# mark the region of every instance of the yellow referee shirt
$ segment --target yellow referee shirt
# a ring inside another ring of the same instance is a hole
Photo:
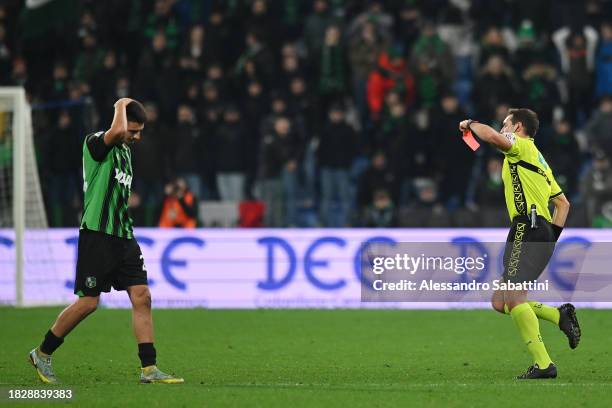
[[[563,193],[554,177],[551,169],[542,155],[535,145],[533,138],[524,138],[512,133],[503,134],[512,144],[511,149],[504,153],[505,157],[502,169],[502,177],[504,186],[505,199],[511,221],[518,215],[525,215],[529,214],[532,204],[536,205],[538,214],[544,217],[551,223],[551,215],[549,209],[549,200]]]

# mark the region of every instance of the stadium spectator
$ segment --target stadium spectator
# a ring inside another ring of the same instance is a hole
[[[369,75],[376,67],[378,55],[386,48],[386,40],[377,32],[374,23],[366,21],[362,24],[358,33],[352,37],[348,46],[348,54],[351,68],[353,97],[354,97],[359,110],[361,121],[365,120],[367,116],[366,93],[366,83]]]
[[[377,148],[384,151],[389,163],[389,167],[398,181],[397,190],[390,190],[397,205],[408,205],[413,190],[412,186],[415,178],[430,174],[432,170],[429,149],[430,141],[415,125],[412,118],[408,115],[404,103],[392,103],[389,109],[389,114],[383,122],[376,143]]]
[[[596,87],[595,96],[600,97],[612,94],[612,22],[607,22],[601,25],[600,35],[601,39],[598,49],[595,62],[596,78]]]
[[[584,129],[591,148],[594,150],[600,150],[604,152],[612,152],[612,96],[606,95],[601,100],[598,108],[594,113]]]
[[[100,123],[109,123],[112,121],[113,111],[107,108],[113,105],[115,101],[122,97],[126,97],[132,94],[132,84],[126,73],[118,72],[115,77],[111,76],[113,73],[103,70],[97,75],[100,76],[108,72],[109,77],[100,78],[100,82],[93,85],[92,92],[93,100],[98,110],[100,118],[98,122]]]
[[[581,192],[586,206],[588,225],[594,227],[604,227],[608,228],[612,227],[612,169],[609,158],[603,151],[596,151],[592,167],[585,176],[581,183]]]
[[[110,123],[112,120],[110,109],[107,108],[112,106],[118,98],[115,91],[120,73],[117,66],[117,57],[115,51],[111,50],[105,53],[101,69],[96,73],[92,82],[91,92],[93,99],[98,111],[101,116],[100,123]]]
[[[420,57],[418,61],[416,61],[415,73],[416,91],[416,107],[423,108],[429,110],[435,107],[439,101],[440,96],[448,84],[445,84],[444,79],[439,66],[433,64],[425,57]]]
[[[221,100],[225,101],[228,97],[231,86],[230,81],[223,67],[220,62],[214,61],[210,61],[206,67],[205,79],[207,83],[211,83],[215,85],[221,99]]]
[[[200,106],[201,102],[200,87],[197,82],[188,82],[185,86],[181,99],[183,103],[190,106],[195,111]]]
[[[97,73],[103,66],[104,52],[98,45],[98,41],[94,34],[88,33],[82,38],[81,51],[77,56],[73,75],[75,79],[82,81],[89,82],[94,78]]]
[[[308,16],[305,23],[303,35],[307,51],[310,56],[319,55],[323,45],[326,28],[337,20],[329,11],[329,4],[327,0],[315,0],[313,3],[313,10]]]
[[[502,32],[498,26],[492,26],[483,34],[480,45],[479,61],[478,65],[482,67],[489,61],[490,57],[494,55],[501,57],[505,61],[510,61],[510,52],[507,46]]]
[[[205,29],[205,43],[206,57],[211,60],[220,61],[226,69],[235,62],[235,58],[239,55],[240,47],[234,47],[231,45],[236,45],[232,39],[231,27],[222,9],[218,8],[214,8],[211,12],[208,18],[208,23]]]
[[[389,228],[397,226],[397,221],[395,207],[390,194],[387,190],[379,189],[374,192],[374,197],[372,202],[365,210],[363,216],[363,226],[373,228]]]
[[[388,167],[386,154],[381,151],[376,151],[372,157],[370,165],[361,175],[358,181],[357,198],[357,202],[359,206],[359,213],[363,213],[363,210],[373,202],[374,198],[374,192],[379,189],[383,189],[390,192],[396,191],[397,185],[397,180],[395,175],[392,170]]]
[[[204,87],[204,97],[198,109],[198,113],[197,118],[201,133],[199,156],[197,162],[198,170],[202,177],[202,187],[200,199],[208,200],[218,198],[217,186],[215,171],[215,153],[214,136],[222,122],[224,105],[219,99],[219,95],[216,86],[210,82],[205,82]]]
[[[488,123],[492,128],[500,130],[503,128],[503,123],[505,119],[508,115],[508,111],[511,107],[508,103],[499,103],[495,108],[495,113],[493,119]]]
[[[204,26],[200,24],[196,24],[190,28],[188,40],[183,45],[181,52],[182,57],[190,59],[194,69],[199,69],[204,65],[208,50],[205,46],[205,31]]]
[[[554,62],[549,60],[549,56],[543,43],[543,41],[538,41],[533,24],[530,20],[524,20],[517,30],[516,37],[517,45],[512,57],[512,64],[515,68],[517,73],[520,75],[524,75],[524,70],[536,60],[544,62]]]
[[[186,180],[190,191],[197,197],[201,197],[202,179],[198,163],[200,159],[200,153],[202,150],[202,140],[201,131],[198,125],[196,117],[192,109],[187,105],[182,104],[177,108],[177,125],[173,132],[175,136],[175,143],[173,143],[173,159],[172,166],[174,174]]]
[[[221,200],[239,202],[244,199],[245,184],[247,165],[246,157],[254,151],[246,151],[247,143],[246,129],[244,127],[241,113],[235,105],[229,105],[225,110],[223,116],[223,122],[219,127],[215,133],[214,147],[217,187],[219,194]]]
[[[94,35],[98,33],[100,28],[97,23],[95,13],[90,9],[85,9],[80,16],[79,25],[77,29],[77,37],[81,40],[90,35]]]
[[[367,85],[367,99],[371,118],[375,121],[380,120],[385,97],[390,90],[394,90],[401,93],[407,106],[411,106],[414,101],[415,91],[414,79],[405,60],[402,56],[398,47],[390,47],[379,55],[377,68],[369,74]]]
[[[208,61],[206,60],[207,56],[204,47],[204,28],[200,25],[194,25],[191,29],[187,40],[182,47],[178,61],[178,67],[180,79],[183,84],[196,82],[202,80],[202,74],[203,68]]]
[[[292,51],[293,46],[285,46],[282,51],[288,50],[290,52],[282,54],[281,68],[278,80],[273,84],[275,88],[280,88],[286,91],[292,78],[305,75],[306,74],[305,63],[296,52]]]
[[[578,174],[580,169],[576,166],[576,158],[581,158],[581,153],[570,122],[566,119],[555,122],[554,129],[549,140],[543,140],[542,146],[545,150],[546,156],[549,164],[554,171],[556,181],[568,197],[572,197],[576,191]],[[568,152],[572,152],[571,156]]]
[[[147,120],[146,129],[140,142],[132,146],[133,154],[133,172],[139,176],[134,178],[133,191],[138,195],[138,202],[133,205],[141,210],[140,220],[144,226],[153,226],[157,224],[162,196],[162,186],[160,181],[166,179],[169,172],[168,163],[163,152],[168,151],[170,147],[167,139],[168,129],[159,119],[158,109],[155,104],[148,102],[145,106],[147,114]]]
[[[159,227],[166,228],[195,228],[197,224],[197,201],[195,196],[189,189],[186,181],[182,178],[178,178],[173,182],[166,184],[164,191],[165,197],[163,203],[160,220],[159,221]]]
[[[537,57],[533,57],[532,63],[523,70],[523,82],[521,103],[525,103],[532,109],[537,112],[541,123],[547,124],[551,124],[553,119],[553,110],[559,104],[560,96],[558,91],[556,71],[554,67],[541,60]]]
[[[269,84],[274,82],[275,68],[275,60],[267,44],[262,41],[261,34],[251,31],[246,34],[245,39],[246,48],[237,61],[234,70],[235,74],[244,81],[248,78],[252,79],[256,78],[260,78]]]
[[[208,80],[203,82],[202,87],[202,96],[200,102],[197,107],[197,116],[200,121],[208,121],[207,112],[219,112],[226,101],[222,99],[218,86],[212,81]],[[212,131],[215,129],[206,129]]]
[[[573,125],[584,123],[592,106],[593,75],[595,66],[595,55],[598,36],[597,31],[590,26],[586,26],[580,31],[573,31],[568,27],[561,28],[554,32],[552,37],[560,55],[561,67],[566,79],[568,92],[568,118]]]
[[[423,62],[433,70],[438,70],[441,74],[441,78],[445,85],[450,85],[455,79],[455,68],[454,60],[449,47],[442,39],[437,32],[437,27],[430,21],[426,21],[420,35],[413,47],[411,54],[411,60],[413,64],[417,63],[421,64]]]
[[[318,80],[317,92],[319,99],[320,117],[326,114],[328,108],[333,101],[343,99],[348,89],[349,77],[349,69],[345,49],[341,35],[340,27],[336,25],[330,25],[326,30],[323,44],[319,55],[314,56],[313,62]]]
[[[318,126],[316,114],[316,105],[314,102],[306,81],[302,76],[295,76],[290,80],[288,89],[289,103],[288,112],[293,116],[300,119],[303,123],[305,136],[308,140],[314,133],[318,132]]]
[[[178,77],[176,67],[176,59],[172,51],[168,48],[167,37],[161,30],[153,35],[151,42],[151,48],[146,48],[141,55],[134,91],[138,95],[143,99],[156,101],[160,110],[160,114],[165,121],[172,122],[176,108],[176,104],[178,97]]]
[[[262,43],[274,49],[278,48],[279,41],[277,35],[275,35],[279,30],[278,23],[279,23],[278,19],[273,16],[270,9],[270,5],[268,0],[253,0],[250,5],[250,9],[247,17],[245,26],[247,31],[259,33],[259,36]]]
[[[77,209],[81,206],[78,192],[81,190],[79,172],[78,173],[81,150],[80,136],[69,112],[61,111],[58,116],[56,125],[48,136],[44,148],[45,155],[42,168],[47,175],[46,179],[48,188],[47,193],[50,224],[55,227],[67,227],[79,222]],[[61,143],[62,149],[57,149],[58,143]]]
[[[461,108],[455,95],[447,93],[442,99],[437,108],[432,114],[430,132],[431,143],[436,146],[434,147],[436,167],[438,169],[440,180],[440,190],[439,194],[440,200],[449,205],[455,207],[465,204],[469,183],[472,178],[472,174],[475,158],[473,152],[463,146],[459,147],[452,142],[457,136],[451,124],[461,122],[461,117],[465,117],[465,113]],[[435,174],[429,174],[430,178]]]
[[[247,198],[253,197],[253,189],[257,174],[258,161],[259,155],[252,152],[258,152],[261,140],[260,122],[262,118],[266,116],[269,110],[269,102],[262,83],[258,81],[252,81],[246,84],[246,91],[241,100],[245,127],[248,131],[246,135],[244,148],[247,153],[244,158],[246,171],[245,192]]]
[[[351,22],[348,28],[348,36],[352,37],[363,31],[364,27],[367,25],[372,25],[375,31],[374,33],[376,36],[388,41],[391,37],[393,25],[393,17],[383,9],[383,1],[371,1],[363,12],[357,15]]]
[[[474,91],[474,98],[477,111],[480,118],[484,121],[490,121],[494,116],[494,108],[501,103],[506,103],[515,104],[518,89],[518,85],[512,69],[499,55],[492,55],[488,60],[476,81],[478,85]]]
[[[68,98],[68,89],[69,75],[67,65],[62,61],[58,61],[53,68],[52,78],[45,90],[43,92],[44,97],[48,100],[53,101],[60,101]]]
[[[171,50],[175,50],[179,47],[180,31],[180,27],[175,16],[172,8],[173,2],[172,0],[156,0],[155,2],[153,11],[146,17],[144,28],[144,36],[149,39],[153,38],[162,31],[167,41],[167,47]]]
[[[490,157],[487,162],[486,171],[480,178],[477,184],[475,201],[477,205],[487,208],[503,208],[503,202],[499,200],[499,196],[503,196],[503,186],[501,174],[502,166],[502,160],[498,157]]]
[[[264,224],[269,227],[297,226],[297,171],[303,148],[298,137],[292,128],[292,123],[288,117],[279,115],[274,118],[273,129],[263,136],[260,162],[260,181],[261,197],[266,206],[266,212],[264,220]]]
[[[21,86],[26,87],[28,83],[28,69],[24,58],[16,57],[13,62],[12,72],[10,77],[9,84],[12,86]]]
[[[320,220],[322,225],[329,227],[344,227],[348,225],[352,200],[350,188],[350,169],[357,152],[356,150],[358,145],[356,133],[345,121],[345,113],[343,107],[339,104],[334,104],[329,108],[328,120],[321,133],[318,149],[318,163],[320,167],[321,192],[320,207]],[[335,199],[339,205],[339,210],[335,218],[332,214],[332,205]]]
[[[414,4],[408,3],[404,3],[401,8],[398,14],[398,20],[394,26],[394,39],[396,43],[403,44],[405,45],[406,49],[412,49],[414,44],[419,37],[422,26],[422,21],[420,9]]]
[[[280,19],[282,26],[283,34],[282,38],[287,38],[293,40],[299,38],[302,32],[304,19],[305,19],[305,4],[299,0],[288,0],[281,2],[282,6],[280,14]]]
[[[290,119],[292,132],[299,138],[302,143],[307,139],[306,131],[306,127],[304,123],[304,119],[298,109],[290,110],[289,102],[286,93],[281,91],[274,91],[271,100],[271,111],[268,116],[263,117],[260,127],[261,135],[272,134],[276,119],[281,115]]]
[[[416,208],[437,210],[440,208],[439,197],[439,187],[433,178],[423,177],[425,178],[417,178],[414,183],[416,194],[416,200],[413,205]]]

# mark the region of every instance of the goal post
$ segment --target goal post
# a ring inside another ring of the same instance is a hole
[[[27,259],[40,260],[40,256],[48,256],[50,251],[41,251],[40,232],[44,232],[48,227],[38,172],[34,143],[31,110],[23,87],[0,87],[0,145],[2,158],[0,160],[0,227],[13,230],[14,266],[14,287],[15,293],[14,302],[15,306],[23,306],[27,303],[24,297],[26,263]],[[25,248],[30,231],[36,235],[32,246]]]

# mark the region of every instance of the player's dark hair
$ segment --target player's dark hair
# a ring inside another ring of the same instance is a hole
[[[128,122],[135,122],[139,124],[146,124],[147,118],[146,111],[144,107],[139,101],[134,100],[127,104],[126,109],[126,114]]]
[[[513,108],[508,110],[508,114],[512,116],[511,120],[513,124],[520,122],[523,126],[527,135],[534,137],[537,132],[539,128],[539,120],[537,114],[533,111],[529,109],[525,108]]]

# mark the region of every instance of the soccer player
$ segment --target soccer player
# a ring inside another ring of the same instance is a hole
[[[133,328],[138,345],[138,354],[142,365],[140,383],[182,383],[183,379],[161,372],[156,365],[156,352],[154,345],[150,292],[147,283],[147,273],[140,248],[133,235],[133,222],[128,212],[128,202],[132,180],[131,152],[129,145],[139,141],[146,121],[146,111],[140,102],[127,98],[121,98],[114,105],[114,116],[110,129],[86,136],[83,147],[84,209],[79,233],[78,254],[74,292],[79,298],[61,312],[39,346],[29,353],[29,358],[39,377],[44,383],[54,383],[58,381],[52,369],[51,356],[73,329],[90,314],[96,310],[101,292],[110,292],[111,286],[117,290],[127,290],[132,306]]]
[[[500,133],[488,126],[468,119],[459,123],[460,131],[470,130],[476,137],[494,146],[505,155],[502,171],[506,204],[512,222],[505,249],[503,278],[505,282],[521,283],[536,280],[545,268],[553,253],[555,244],[563,229],[569,210],[570,204],[555,180],[551,169],[535,144],[533,139],[539,127],[539,121],[536,113],[528,109],[510,109]],[[493,308],[502,313],[510,314],[535,362],[519,379],[557,378],[557,369],[548,354],[540,333],[538,318],[550,321],[558,325],[568,338],[570,347],[576,348],[580,340],[581,333],[573,305],[565,304],[558,308],[527,300],[527,290],[508,290],[495,292],[492,299]],[[552,218],[549,211],[549,201],[554,205]]]

